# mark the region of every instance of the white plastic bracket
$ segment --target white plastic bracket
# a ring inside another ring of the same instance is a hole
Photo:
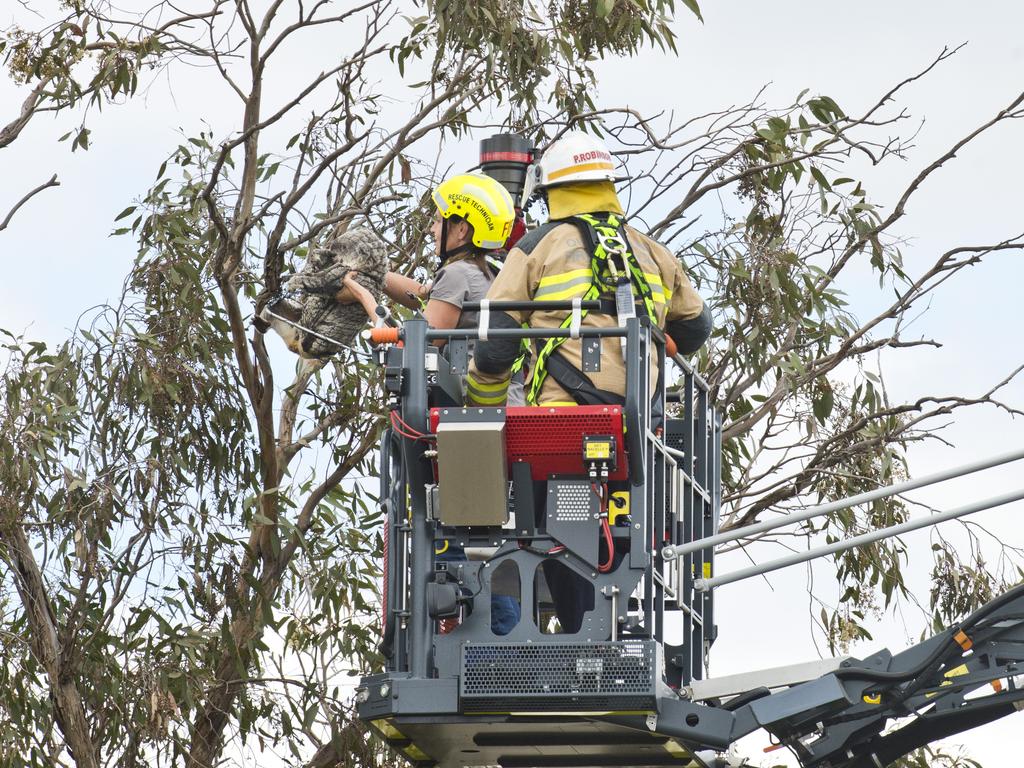
[[[488,337],[490,318],[490,299],[483,299],[480,303],[478,334],[480,340],[486,341]]]

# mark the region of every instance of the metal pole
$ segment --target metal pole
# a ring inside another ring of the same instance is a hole
[[[486,339],[507,338],[517,339],[530,338],[572,338],[573,331],[568,328],[490,328],[486,334]],[[441,339],[445,340],[466,339],[482,339],[482,331],[478,328],[454,328],[452,329],[431,329],[426,332],[426,340],[431,341]],[[594,328],[584,327],[578,330],[578,338],[616,338],[627,337],[628,331],[624,328],[615,327],[607,328]]]
[[[1001,495],[918,519],[891,526],[827,545],[735,571],[731,573],[708,579],[696,579],[694,589],[701,591],[706,591],[722,585],[760,575],[792,565],[855,548],[881,540],[987,509],[1024,499],[1024,488]]]
[[[428,613],[426,596],[427,584],[433,576],[433,532],[426,518],[424,488],[427,481],[422,455],[423,447],[411,439],[403,439],[403,454],[407,471],[411,509],[411,599],[409,625],[410,673],[415,678],[431,678],[430,656],[432,641],[431,619]],[[405,323],[405,347],[403,351],[403,384],[405,388],[402,417],[410,427],[421,432],[427,432],[426,414],[428,406],[425,367],[425,359],[427,322],[418,316]]]
[[[696,386],[706,392],[710,392],[710,388],[706,381],[700,376],[687,360],[678,353],[670,357],[683,372],[685,374],[691,375]]]
[[[671,552],[664,553],[666,557],[678,557],[708,546],[714,546],[817,517],[864,503],[899,494],[918,488],[1008,463],[1024,458],[1024,448],[969,463],[918,478],[880,488],[844,499],[793,513],[781,518],[753,524],[673,547]]]

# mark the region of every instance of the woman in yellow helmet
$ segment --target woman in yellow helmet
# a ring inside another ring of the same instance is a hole
[[[441,183],[431,195],[437,209],[430,229],[440,263],[432,281],[425,283],[388,271],[384,281],[384,290],[390,299],[411,309],[420,309],[430,326],[438,329],[471,328],[477,325],[477,312],[462,312],[463,303],[484,299],[497,271],[488,261],[487,254],[502,248],[511,231],[515,218],[514,204],[506,188],[491,177],[478,173],[455,175]],[[350,275],[344,282],[347,288],[338,295],[338,301],[362,300],[365,307],[368,294]]]
[[[511,232],[515,217],[514,204],[508,191],[497,181],[484,174],[459,174],[446,180],[431,195],[437,210],[430,229],[441,264],[431,283],[425,284],[393,272],[387,272],[383,290],[394,301],[412,309],[420,309],[431,327],[441,329],[472,328],[477,325],[478,313],[462,311],[463,303],[483,300],[497,272],[486,258],[490,252],[501,249]],[[518,600],[510,596],[491,593],[491,626],[494,634],[505,635],[520,621],[521,609]],[[435,556],[439,561],[456,562],[466,559],[463,547],[447,539],[435,541]],[[373,301],[368,292],[349,275],[345,280],[352,297],[358,298],[371,313]],[[442,622],[441,632],[450,631],[455,620]],[[348,292],[344,291],[337,298],[344,301]],[[520,385],[519,404],[525,399]]]

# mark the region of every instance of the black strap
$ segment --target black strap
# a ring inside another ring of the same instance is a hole
[[[547,373],[580,405],[624,405],[624,397],[615,393],[597,388],[588,376],[565,359],[557,350],[556,351],[549,355],[547,362]]]
[[[442,267],[454,257],[466,252],[472,252],[475,248],[474,244],[470,241],[454,248],[449,251],[446,247],[449,221],[448,217],[443,217],[440,237],[439,260],[438,268]]]
[[[603,314],[616,315],[617,311],[616,303],[614,298],[599,298],[600,305],[599,309],[591,310],[593,312],[597,312]],[[646,310],[642,302],[638,301],[635,305],[638,317],[645,317]]]
[[[558,222],[574,225],[580,233],[588,253],[595,254],[598,244],[597,232],[595,225],[599,223],[606,227],[613,227],[619,234],[626,246],[626,254],[629,258],[619,258],[619,265],[624,272],[629,275],[630,281],[640,293],[640,298],[636,301],[637,317],[648,317],[653,321],[657,320],[650,287],[647,283],[629,239],[625,224],[625,218],[608,213],[599,214],[583,214],[558,220]],[[616,286],[603,280],[601,275],[595,271],[593,279],[600,284],[602,293],[615,291]],[[610,311],[603,304],[601,311],[608,314],[616,314],[615,300],[601,299],[610,302]]]

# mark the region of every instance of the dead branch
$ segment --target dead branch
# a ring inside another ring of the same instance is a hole
[[[52,187],[61,186],[55,173],[48,181],[38,186],[30,191],[25,195],[13,206],[5,217],[0,223],[0,232],[7,228],[17,211],[33,197],[48,188]]]

